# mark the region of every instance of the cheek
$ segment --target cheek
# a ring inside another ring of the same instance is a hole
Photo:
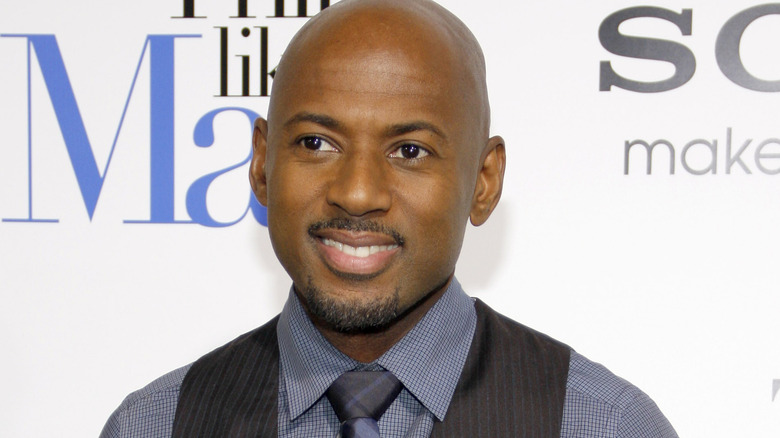
[[[269,232],[275,252],[283,264],[302,263],[300,250],[304,245],[308,235],[305,231],[313,221],[311,211],[317,205],[311,194],[317,190],[310,185],[312,178],[302,178],[298,170],[291,166],[282,166],[276,165],[268,175],[268,224]]]
[[[284,216],[292,221],[306,212],[300,209],[306,206],[308,210],[313,206],[313,202],[322,191],[323,184],[317,184],[318,181],[324,181],[324,176],[317,173],[316,168],[299,164],[291,157],[284,156],[279,158],[268,174],[268,189],[269,215]],[[272,209],[277,210],[272,213]]]
[[[421,196],[410,197],[406,207],[408,212],[404,212],[404,223],[407,233],[408,252],[403,271],[401,294],[401,307],[408,307],[421,298],[421,294],[429,292],[446,280],[454,272],[461,246],[465,227],[460,200],[451,187],[442,189],[431,187],[426,191],[418,194]]]
[[[435,184],[419,184],[413,196],[407,196],[405,215],[408,219],[408,225],[410,232],[416,233],[416,238],[421,242],[425,256],[430,262],[448,265],[453,264],[459,252],[468,215],[467,206],[471,202],[463,202],[463,192],[453,187],[458,187],[459,181],[454,178],[444,178]]]

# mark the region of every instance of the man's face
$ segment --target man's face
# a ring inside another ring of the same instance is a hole
[[[339,331],[367,330],[385,325],[446,284],[453,274],[470,211],[484,143],[462,96],[467,93],[448,56],[409,49],[408,43],[390,44],[383,49],[332,44],[308,52],[290,66],[283,81],[276,81],[267,129],[256,132],[253,184],[259,199],[268,207],[268,226],[276,255],[292,278],[299,295],[310,312]]]

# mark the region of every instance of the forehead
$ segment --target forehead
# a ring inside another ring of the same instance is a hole
[[[467,78],[456,54],[458,47],[447,35],[434,27],[393,13],[369,13],[323,23],[299,36],[287,51],[274,84],[269,119],[272,124],[287,113],[300,110],[315,111],[320,106],[346,113],[365,113],[369,107],[372,113],[401,111],[414,111],[446,119],[457,116],[467,105]]]
[[[447,118],[456,116],[456,110],[460,105],[455,97],[458,86],[444,74],[436,72],[422,64],[411,61],[404,54],[375,52],[366,54],[354,53],[347,57],[323,57],[308,60],[297,69],[295,76],[279,93],[273,109],[280,115],[303,110],[316,112],[322,110],[344,114],[365,115],[372,113],[395,114],[402,116],[399,111],[425,114],[435,118]]]
[[[364,93],[375,94],[426,96],[442,94],[447,88],[457,86],[446,62],[437,62],[430,58],[418,57],[413,53],[396,50],[390,47],[379,49],[369,49],[356,47],[348,51],[338,50],[320,52],[320,56],[308,59],[299,72],[298,85],[311,86],[333,91],[359,95]]]

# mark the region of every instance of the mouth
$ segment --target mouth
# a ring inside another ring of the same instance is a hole
[[[394,232],[389,232],[373,224],[369,225],[359,224],[346,226],[342,224],[333,227],[319,226],[310,228],[310,234],[314,239],[322,260],[330,271],[339,276],[354,279],[363,279],[372,278],[386,270],[391,264],[403,247],[403,239]]]
[[[393,250],[399,247],[397,244],[386,245],[352,246],[332,239],[322,238],[321,242],[326,246],[334,248],[349,256],[352,256],[360,258],[366,258],[370,256],[381,252]]]

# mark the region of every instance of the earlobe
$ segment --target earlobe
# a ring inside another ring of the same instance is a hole
[[[267,121],[259,117],[255,120],[252,140],[253,146],[253,154],[250,166],[249,175],[250,185],[257,199],[262,205],[267,206],[267,184],[265,167],[267,148],[267,138],[268,132],[267,125]]]
[[[506,159],[504,141],[500,136],[495,136],[490,138],[481,158],[481,166],[478,175],[470,213],[470,220],[473,225],[478,226],[484,223],[488,218],[498,203],[502,192]]]

